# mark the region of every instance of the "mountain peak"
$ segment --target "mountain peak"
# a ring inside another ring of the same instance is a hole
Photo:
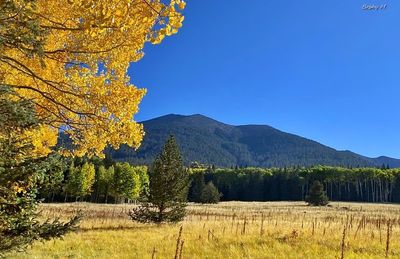
[[[147,120],[149,121],[152,120],[169,119],[175,119],[192,118],[203,118],[212,119],[201,114],[196,114],[186,115],[170,113],[171,114],[162,115],[162,116]]]
[[[193,114],[191,115],[187,115],[187,117],[202,118],[210,118],[206,116],[201,114]]]

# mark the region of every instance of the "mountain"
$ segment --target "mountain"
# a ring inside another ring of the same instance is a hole
[[[122,146],[119,150],[106,150],[115,160],[143,164],[150,164],[160,151],[168,135],[173,134],[180,146],[185,163],[196,161],[203,164],[211,164],[224,167],[241,166],[272,167],[326,165],[345,166],[380,166],[384,164],[393,167],[400,167],[400,160],[386,157],[372,158],[365,157],[349,151],[339,151],[312,140],[278,130],[266,125],[252,125],[234,126],[225,124],[199,114],[187,116],[171,114],[142,122],[146,133],[140,148],[136,151],[126,146]]]
[[[400,159],[396,159],[384,156],[380,156],[380,157],[370,159],[376,164],[379,165],[389,165],[389,167],[394,168],[400,168]]]

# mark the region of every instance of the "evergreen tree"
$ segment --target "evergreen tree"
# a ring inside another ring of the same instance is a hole
[[[51,167],[47,173],[42,175],[43,178],[38,190],[39,196],[41,198],[45,198],[45,202],[53,202],[55,195],[61,193],[64,179],[64,173],[66,162],[63,158],[58,155],[53,155],[54,158]]]
[[[189,200],[193,202],[200,203],[201,201],[201,197],[203,190],[205,186],[204,173],[203,171],[199,171],[201,172],[196,172],[192,174],[192,178],[191,183],[189,194]]]
[[[137,208],[133,209],[130,214],[131,218],[136,221],[147,223],[153,222],[157,223],[168,222],[177,222],[183,220],[186,212],[185,208],[186,206],[188,186],[189,185],[188,172],[184,167],[178,146],[173,136],[170,136],[163,149],[154,162],[150,171],[149,178],[149,193],[146,195],[147,201],[143,203]]]
[[[202,191],[200,199],[201,201],[201,203],[213,203],[215,204],[219,202],[220,200],[221,194],[211,181],[205,185],[205,186]]]
[[[47,240],[56,237],[60,237],[73,228],[79,220],[79,217],[73,218],[70,222],[62,223],[57,220],[51,221],[50,220],[44,221],[38,219],[37,206],[38,205],[37,192],[39,186],[45,185],[48,178],[45,174],[51,174],[55,164],[60,162],[58,157],[52,155],[47,157],[39,156],[34,155],[36,150],[32,138],[27,133],[38,129],[40,124],[36,117],[34,110],[30,101],[21,98],[9,89],[0,86],[0,258],[6,252],[14,250],[20,250],[36,240]]]
[[[108,152],[107,154],[106,152],[105,157],[103,161],[104,166],[107,168],[108,168],[115,165],[116,162],[113,160],[112,155],[111,156]]]
[[[305,200],[309,205],[318,206],[324,206],[328,204],[329,202],[328,198],[325,193],[323,185],[318,181],[314,181],[309,191],[309,193]]]

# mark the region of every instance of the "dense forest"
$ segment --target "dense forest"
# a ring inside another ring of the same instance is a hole
[[[193,162],[188,169],[190,174],[191,182],[189,192],[189,201],[197,201],[196,192],[202,185],[212,182],[217,188],[221,194],[221,200],[226,201],[236,200],[241,201],[280,201],[284,200],[299,201],[304,200],[312,183],[317,180],[321,182],[330,200],[345,201],[380,202],[400,202],[400,169],[390,169],[384,166],[380,168],[353,168],[322,166],[281,168],[255,168],[251,167],[241,168],[217,168],[213,166],[205,167]],[[133,166],[127,163],[116,162],[108,158],[104,159],[83,159],[77,158],[72,161],[67,161],[63,169],[51,173],[39,192],[46,202],[83,201],[111,203],[116,203],[141,200],[142,195],[148,190],[148,166]]]
[[[370,158],[348,151],[339,151],[312,140],[284,132],[266,125],[254,125],[234,126],[225,124],[202,115],[193,115],[187,116],[171,114],[142,122],[146,133],[139,150],[123,146],[118,150],[109,149],[105,151],[118,161],[136,164],[150,164],[161,149],[164,142],[168,135],[172,134],[176,137],[186,164],[192,161],[198,161],[205,164],[213,164],[219,167],[243,166],[266,167],[280,167],[326,165],[348,167],[373,167],[380,166],[384,163],[390,165],[391,168],[400,167],[400,160],[387,157]]]
[[[222,194],[222,200],[228,201],[232,200],[247,201],[275,201],[288,200],[297,201],[304,200],[310,186],[316,179],[323,183],[327,194],[330,200],[343,201],[386,202],[400,202],[400,169],[374,168],[352,168],[321,166],[307,168],[272,168],[270,169],[258,168],[215,169],[211,168],[205,169],[193,169],[193,175],[198,174],[204,174],[205,182],[212,181]],[[193,185],[197,182],[192,182],[192,191]]]

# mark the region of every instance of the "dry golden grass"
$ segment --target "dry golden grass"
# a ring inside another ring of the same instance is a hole
[[[64,218],[72,215],[78,210],[82,210],[85,217],[78,232],[67,235],[64,239],[35,244],[24,253],[8,255],[12,258],[174,258],[175,254],[181,258],[341,258],[342,250],[345,258],[385,258],[386,252],[389,258],[400,258],[400,205],[351,203],[331,203],[331,207],[309,207],[301,202],[224,202],[217,205],[190,205],[188,215],[183,223],[175,225],[163,225],[159,226],[138,224],[129,220],[127,213],[134,206],[129,204],[117,205],[102,205],[82,203],[58,204],[47,204],[42,206],[43,217],[59,217]],[[177,240],[181,225],[183,229],[178,247]],[[389,242],[387,242],[389,219],[390,223]],[[346,236],[343,240],[344,227]]]

